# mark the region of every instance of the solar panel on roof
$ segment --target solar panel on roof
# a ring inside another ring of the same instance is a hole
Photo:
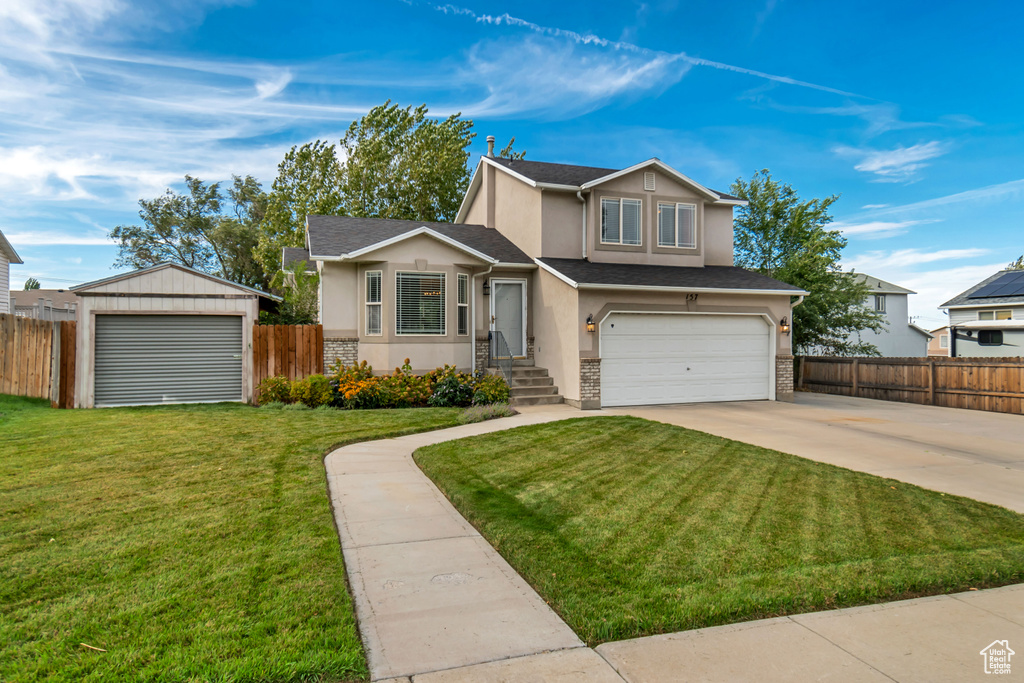
[[[1024,271],[1017,271],[1004,274],[992,282],[982,287],[968,296],[971,299],[1017,296],[1024,295]]]

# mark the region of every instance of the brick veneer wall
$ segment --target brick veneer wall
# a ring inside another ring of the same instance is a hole
[[[476,340],[475,371],[484,371],[486,370],[489,357],[489,342],[487,338],[478,336]]]
[[[776,358],[776,400],[783,401],[793,401],[794,383],[794,356],[790,355],[778,355]]]
[[[534,359],[535,343],[535,337],[527,337],[527,359]]]
[[[585,410],[590,409],[599,409],[601,405],[601,358],[580,358],[580,408]]]
[[[358,337],[351,337],[349,338],[324,338],[324,369],[326,373],[336,361],[341,360],[342,364],[346,366],[356,365],[358,358]]]

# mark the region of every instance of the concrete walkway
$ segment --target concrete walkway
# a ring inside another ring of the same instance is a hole
[[[606,644],[588,649],[536,593],[461,516],[414,463],[410,454],[420,446],[527,425],[602,413],[582,413],[560,405],[528,410],[516,417],[399,438],[352,445],[334,451],[325,459],[331,496],[372,679],[434,683],[454,681],[843,681],[959,681],[985,678],[980,650],[996,640],[1008,640],[1011,648],[1024,646],[1024,585],[1012,587],[774,619]],[[1024,649],[1021,664],[1008,680],[1024,679]]]

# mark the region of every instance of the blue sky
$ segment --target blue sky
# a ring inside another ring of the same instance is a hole
[[[458,112],[476,121],[475,155],[484,151],[486,134],[494,134],[502,146],[512,135],[530,159],[622,168],[655,155],[698,181],[720,190],[764,167],[808,198],[842,194],[832,213],[849,240],[844,264],[916,290],[910,310],[929,329],[944,322],[936,306],[1024,252],[1024,131],[1022,127],[1024,44],[1012,29],[1024,20],[1024,7],[1016,3],[853,2],[819,3],[767,0],[744,2],[500,2],[467,0],[452,5],[413,0],[270,2],[75,0],[5,0],[0,5],[0,226],[27,263],[12,268],[12,287],[33,275],[50,288],[108,276],[117,252],[105,233],[118,224],[137,222],[137,200],[179,185],[186,172],[211,182],[250,172],[269,186],[287,148],[318,138],[337,141],[352,119],[389,98],[403,105],[425,103],[437,116]]]

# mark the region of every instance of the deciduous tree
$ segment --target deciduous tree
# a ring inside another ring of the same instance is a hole
[[[754,174],[749,183],[739,178],[732,186],[731,193],[748,201],[748,205],[739,209],[735,221],[735,264],[807,290],[810,294],[793,311],[792,329],[794,347],[798,353],[816,353],[832,355],[877,355],[878,351],[872,344],[858,340],[856,333],[865,330],[881,331],[884,324],[880,314],[867,307],[868,287],[853,275],[840,271],[840,259],[847,242],[838,230],[830,230],[826,227],[832,220],[829,209],[839,196],[802,201],[790,185],[774,181],[767,169]]]

